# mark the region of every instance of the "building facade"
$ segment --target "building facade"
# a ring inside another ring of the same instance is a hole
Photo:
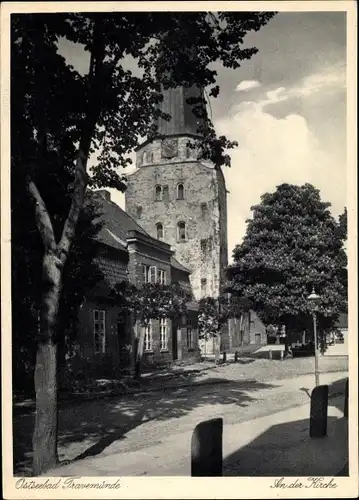
[[[199,159],[200,136],[198,130],[198,121],[187,99],[199,92],[196,88],[187,89],[180,87],[164,91],[162,110],[171,116],[170,120],[159,119],[157,137],[143,143],[136,151],[136,171],[129,176],[126,194],[126,212],[154,238],[167,243],[175,253],[177,259],[190,270],[190,283],[196,301],[205,296],[218,297],[223,283],[228,262],[227,225],[227,194],[224,176],[221,168],[207,161]],[[213,343],[209,342],[208,349]]]
[[[98,365],[99,373],[104,369],[114,376],[133,368],[136,339],[140,338],[140,323],[133,316],[126,314],[115,304],[110,292],[114,285],[122,281],[127,281],[139,287],[147,282],[167,284],[175,283],[185,290],[190,290],[190,271],[176,260],[169,244],[152,237],[115,203],[111,201],[109,192],[102,190],[95,195],[103,226],[97,237],[100,249],[96,260],[105,278],[86,294],[86,298],[79,312],[78,340],[82,357],[89,359],[94,365]],[[190,303],[186,316],[177,319],[164,318],[160,320],[152,320],[144,332],[144,346],[142,360],[142,366],[157,366],[167,364],[177,360],[181,361],[199,359],[198,341],[196,303]]]

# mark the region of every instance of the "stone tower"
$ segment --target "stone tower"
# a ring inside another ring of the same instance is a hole
[[[199,138],[197,119],[192,110],[193,105],[187,103],[188,97],[194,97],[199,91],[195,86],[190,89],[180,87],[164,91],[164,98],[160,108],[172,118],[168,121],[160,118],[158,124],[158,134],[154,140],[146,141],[136,150],[136,171],[129,176],[126,194],[126,211],[152,236],[163,240],[170,245],[175,252],[175,258],[191,270],[191,283],[194,295],[197,300],[204,296],[218,296],[228,261],[227,252],[227,214],[225,181],[221,169],[210,163],[198,160],[196,150],[188,146],[189,142],[195,145]]]

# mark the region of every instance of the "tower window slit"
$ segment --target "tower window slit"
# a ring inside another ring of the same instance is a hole
[[[181,183],[177,185],[177,200],[184,200],[184,185]]]
[[[155,188],[155,200],[158,201],[162,201],[163,197],[163,190],[162,186],[158,185]]]
[[[157,239],[162,240],[163,240],[164,236],[163,225],[162,223],[157,223],[156,226]]]
[[[186,227],[185,222],[181,221],[182,222],[178,222],[177,227],[177,239],[180,241],[185,241],[186,239]]]

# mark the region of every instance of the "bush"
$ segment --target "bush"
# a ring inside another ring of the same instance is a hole
[[[119,380],[123,372],[123,366],[119,361],[118,357],[107,354],[101,354],[90,357],[84,357],[82,354],[78,353],[66,362],[62,375],[60,383],[60,390],[63,392],[91,392],[94,388],[98,388],[97,380],[102,379]]]

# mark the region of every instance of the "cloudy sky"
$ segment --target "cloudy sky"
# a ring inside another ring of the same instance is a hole
[[[321,190],[322,199],[331,203],[333,215],[338,216],[346,205],[346,24],[345,13],[281,13],[259,32],[247,37],[259,50],[258,54],[236,71],[222,70],[218,76],[222,94],[212,105],[213,118],[218,132],[238,141],[239,147],[231,153],[232,167],[224,171],[228,187],[229,253],[241,241],[246,229],[245,221],[251,214],[250,207],[260,201],[260,197],[264,192],[273,191],[278,184],[286,182],[300,185],[309,182]]]
[[[218,67],[218,82],[221,88],[219,98],[211,100],[211,113],[217,132],[238,141],[239,147],[231,152],[232,167],[224,169],[228,191],[228,233],[230,258],[235,245],[241,242],[246,230],[246,221],[251,215],[250,206],[259,203],[262,193],[273,191],[277,185],[284,182],[302,185],[308,181],[321,190],[323,200],[331,203],[334,217],[342,212],[346,203],[346,18],[344,12],[281,12],[257,33],[249,34],[246,39],[246,45],[255,45],[260,51],[236,71]],[[64,47],[67,56],[73,59],[73,63],[87,69],[87,63],[81,54],[68,47]],[[124,208],[124,194],[112,192],[113,200]]]

